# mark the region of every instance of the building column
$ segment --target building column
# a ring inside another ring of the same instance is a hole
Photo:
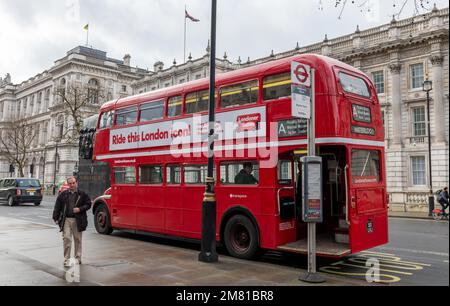
[[[401,83],[401,79],[400,75],[401,69],[401,64],[397,63],[389,65],[391,76],[392,99],[393,121],[393,145],[402,145],[402,106]]]
[[[432,66],[431,70],[431,79],[433,83],[433,96],[434,104],[435,126],[435,137],[434,141],[437,143],[441,143],[445,142],[445,115],[444,100],[443,77],[443,57],[439,55],[431,56],[431,62]]]

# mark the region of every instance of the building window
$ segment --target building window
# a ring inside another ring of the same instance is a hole
[[[413,119],[413,136],[416,137],[422,137],[427,136],[426,127],[426,120],[425,107],[416,107],[412,109]]]
[[[420,64],[411,65],[410,69],[411,73],[411,89],[421,89],[423,85],[424,79],[424,67],[422,63]]]
[[[126,93],[127,91],[127,86],[126,85],[122,85],[122,93]]]
[[[376,90],[378,94],[384,94],[385,92],[385,84],[384,75],[384,71],[378,71],[372,73],[372,77]]]
[[[414,186],[425,186],[426,184],[426,174],[425,161],[425,157],[423,156],[418,156],[416,157],[411,157],[412,171],[412,182]]]
[[[88,83],[88,98],[91,104],[95,104],[94,105],[99,103],[99,82],[95,79],[91,79]]]

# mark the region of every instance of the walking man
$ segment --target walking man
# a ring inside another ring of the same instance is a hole
[[[53,213],[53,219],[57,225],[58,224],[63,235],[64,265],[66,267],[70,266],[70,260],[72,244],[72,237],[75,244],[75,258],[78,264],[81,264],[82,252],[82,234],[86,229],[88,224],[87,217],[87,211],[90,210],[92,203],[88,195],[78,189],[78,183],[76,177],[72,177],[67,180],[70,189],[63,192],[59,195],[56,201]]]

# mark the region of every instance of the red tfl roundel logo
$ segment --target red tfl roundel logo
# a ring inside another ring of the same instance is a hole
[[[309,75],[306,69],[303,65],[298,65],[294,73],[296,77],[300,83],[304,83],[308,80],[309,76]]]

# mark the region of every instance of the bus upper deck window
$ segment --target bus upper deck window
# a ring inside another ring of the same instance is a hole
[[[226,108],[238,106],[243,105],[256,103],[258,99],[259,86],[257,80],[228,86],[221,88],[220,92],[221,102],[221,107]]]
[[[113,123],[114,113],[113,111],[107,111],[109,112],[102,113],[101,116],[100,122],[99,129],[103,129],[112,127]]]
[[[182,96],[178,96],[170,98],[169,97],[168,106],[168,117],[173,117],[180,116],[182,113]]]
[[[209,107],[209,90],[204,90],[206,91],[201,91],[188,94],[186,97],[186,112],[187,114],[191,114],[199,112],[207,111]]]
[[[160,119],[164,118],[164,100],[161,101],[153,102],[141,105],[140,116],[140,121],[143,122],[151,121]]]
[[[128,125],[133,124],[137,122],[138,115],[138,111],[137,107],[129,107],[131,108],[120,109],[122,110],[117,110],[116,121],[116,125],[119,126]]]
[[[370,98],[371,96],[369,88],[366,82],[361,78],[357,77],[342,72],[340,73],[339,74],[340,82],[344,91],[348,93],[355,94],[366,98]]]
[[[265,78],[263,84],[263,97],[264,101],[276,100],[291,97],[291,90],[292,82],[290,73],[277,74],[279,75],[270,76]]]

